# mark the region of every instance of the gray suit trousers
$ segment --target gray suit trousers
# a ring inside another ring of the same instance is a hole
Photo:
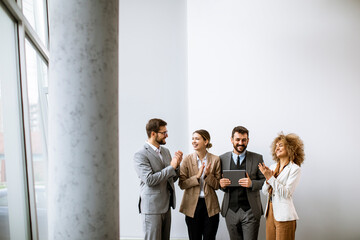
[[[251,209],[245,212],[240,207],[236,213],[233,210],[229,209],[225,218],[226,223],[229,234],[231,240],[257,240],[260,223],[260,220],[257,220],[254,215]]]
[[[169,209],[166,213],[162,214],[142,214],[143,223],[143,227],[145,234],[145,240],[169,240],[170,238],[171,216],[171,210],[169,207]]]

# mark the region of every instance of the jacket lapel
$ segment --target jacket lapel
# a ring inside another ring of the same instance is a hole
[[[194,172],[197,173],[198,173],[199,169],[198,168],[197,157],[196,153],[193,153],[191,156],[191,166]]]
[[[285,176],[286,176],[288,175],[291,168],[293,164],[294,163],[290,162],[289,163],[280,173],[277,178],[280,180]]]
[[[166,165],[164,166],[167,166],[171,163],[167,161],[169,160],[168,159],[166,155],[164,150],[162,149],[164,148],[160,148],[160,153],[162,157],[163,160],[159,159]],[[156,151],[155,154],[157,155]],[[171,162],[171,159],[170,160]]]
[[[207,154],[207,164],[211,164],[212,165],[212,160],[213,160],[209,152]],[[212,168],[212,166],[210,167]],[[211,170],[211,169],[210,168],[210,170]]]
[[[146,143],[144,146],[147,151],[156,159],[164,166],[164,164],[159,155],[153,150],[151,146]]]
[[[228,160],[227,165],[227,170],[230,170],[231,168],[232,154],[232,152],[229,152],[227,157],[225,158]]]
[[[252,159],[252,155],[248,153],[250,152],[246,151],[246,159],[245,157],[246,161],[246,171],[250,176],[250,173],[252,169],[252,163],[253,163]]]

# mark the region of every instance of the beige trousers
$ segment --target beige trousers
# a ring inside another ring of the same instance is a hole
[[[272,202],[269,202],[268,210],[266,216],[266,240],[295,240],[296,220],[290,221],[277,221],[274,219]]]

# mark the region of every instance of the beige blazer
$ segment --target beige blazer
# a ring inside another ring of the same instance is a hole
[[[179,186],[181,189],[185,190],[179,211],[185,215],[193,218],[197,204],[200,192],[200,183],[196,177],[198,170],[197,156],[195,152],[186,156],[182,162],[180,167]],[[210,153],[207,153],[207,164],[211,163],[210,171],[209,175],[205,177],[204,182],[204,189],[205,201],[207,208],[208,216],[210,217],[220,212],[220,208],[217,196],[215,192],[220,186],[219,182],[221,177],[221,165],[219,157]]]

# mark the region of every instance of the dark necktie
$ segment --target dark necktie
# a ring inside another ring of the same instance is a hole
[[[240,168],[240,156],[237,157],[236,167],[239,168]]]

